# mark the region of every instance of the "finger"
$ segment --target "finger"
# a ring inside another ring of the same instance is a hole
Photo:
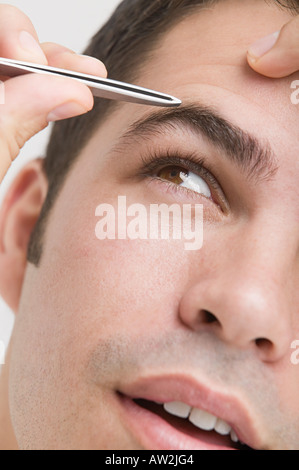
[[[299,16],[297,16],[283,26],[281,30],[271,34],[259,40],[250,46],[248,50],[248,63],[257,72],[269,77],[275,78],[279,78],[287,76],[299,70]]]
[[[12,5],[0,4],[0,56],[10,58],[43,64],[47,64],[47,59],[39,44],[37,34],[31,21],[22,11]]]
[[[107,77],[107,71],[105,65],[99,60],[93,57],[86,56],[77,54],[72,50],[60,45],[49,42],[40,44],[47,58],[49,65],[54,66],[52,67],[62,68],[79,72],[98,76],[103,77]]]
[[[90,110],[93,105],[93,98],[92,94],[88,88],[79,82],[62,77],[56,77],[45,75],[31,74],[29,75],[16,77],[9,80],[5,83],[5,104],[0,105],[1,114],[0,127],[0,181],[26,141],[47,126],[48,122],[63,119],[82,114]]]

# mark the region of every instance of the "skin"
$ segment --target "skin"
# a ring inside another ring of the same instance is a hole
[[[291,342],[299,337],[298,296],[298,196],[298,109],[290,102],[290,84],[299,74],[276,80],[254,73],[246,61],[246,52],[255,40],[280,29],[292,19],[288,13],[256,0],[245,2],[227,1],[187,18],[167,33],[140,77],[139,84],[180,97],[184,103],[202,103],[213,106],[230,121],[271,144],[276,154],[277,170],[271,180],[254,183],[206,141],[182,129],[116,148],[115,144],[132,123],[154,111],[147,107],[121,103],[89,142],[69,175],[50,217],[44,242],[44,252],[39,268],[26,264],[26,249],[30,233],[48,189],[37,160],[26,167],[12,186],[0,217],[1,250],[0,272],[1,293],[18,314],[0,383],[1,444],[5,447],[56,449],[60,448],[141,449],[146,445],[130,432],[114,393],[139,378],[162,373],[174,374],[187,373],[192,378],[237,397],[245,404],[255,424],[261,449],[299,449],[299,405],[297,397],[299,369],[290,362]],[[128,203],[197,203],[203,204],[205,217],[203,249],[195,252],[185,251],[183,241],[97,240],[95,236],[95,208],[102,202],[116,205],[118,195],[126,195]],[[164,150],[170,147],[174,150],[202,151],[210,159],[229,205],[225,218],[213,202],[189,191],[170,191],[168,184],[138,177],[142,164],[140,155],[147,155],[152,148]],[[201,309],[211,311],[218,321],[216,325],[204,322],[199,315]],[[256,343],[260,337],[267,341]]]

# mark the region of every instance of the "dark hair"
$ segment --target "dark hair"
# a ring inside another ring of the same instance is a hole
[[[193,13],[197,9],[215,4],[222,0],[123,0],[108,21],[92,39],[84,53],[102,60],[105,64],[109,73],[109,77],[119,80],[133,82],[138,76],[149,54],[158,43],[162,35],[183,18]],[[28,250],[28,260],[38,266],[42,251],[42,236],[44,232],[47,218],[62,186],[68,172],[83,148],[91,137],[95,130],[116,105],[113,101],[102,99],[96,99],[93,110],[82,116],[58,122],[54,125],[43,164],[43,168],[49,184],[48,193],[38,221],[32,234]],[[299,0],[266,0],[269,4],[274,2],[281,6],[289,8],[292,13],[299,14]]]

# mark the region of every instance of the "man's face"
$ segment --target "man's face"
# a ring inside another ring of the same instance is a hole
[[[298,110],[290,101],[292,78],[273,80],[256,75],[246,64],[246,51],[250,43],[281,28],[290,18],[288,13],[259,1],[246,1],[227,1],[185,19],[167,33],[141,74],[138,84],[182,98],[183,107],[191,106],[200,124],[203,107],[207,106],[225,119],[261,141],[259,165],[254,161],[253,148],[248,145],[228,154],[212,132],[211,140],[198,126],[187,122],[191,115],[178,108],[182,118],[169,125],[170,114],[157,125],[141,125],[133,135],[122,138],[132,124],[164,110],[122,103],[88,143],[70,174],[49,219],[40,268],[28,266],[12,343],[10,363],[11,412],[17,438],[22,448],[180,449],[236,448],[229,435],[225,437],[216,432],[199,430],[204,426],[204,413],[192,412],[198,426],[162,411],[162,406],[155,403],[182,402],[191,407],[204,410],[228,423],[241,441],[254,448],[277,449],[299,448],[299,401],[297,397],[299,370],[291,361],[291,342],[299,337],[299,261]],[[204,212],[204,242],[201,250],[187,251],[183,240],[97,240],[95,209],[101,203],[112,204],[117,210],[118,196],[126,196],[128,204],[202,204]],[[203,180],[210,189],[211,197],[181,185],[173,175],[183,170],[198,181]],[[269,169],[262,168],[261,159],[268,164],[274,153],[276,158]],[[204,162],[206,169],[202,170],[196,160]]]

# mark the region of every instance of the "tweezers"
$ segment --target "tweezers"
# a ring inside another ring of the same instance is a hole
[[[172,96],[149,89],[122,82],[67,70],[53,67],[9,59],[0,57],[0,75],[13,77],[30,73],[48,74],[56,76],[68,77],[76,80],[88,86],[95,97],[124,101],[154,106],[175,107],[181,104],[180,100]]]

